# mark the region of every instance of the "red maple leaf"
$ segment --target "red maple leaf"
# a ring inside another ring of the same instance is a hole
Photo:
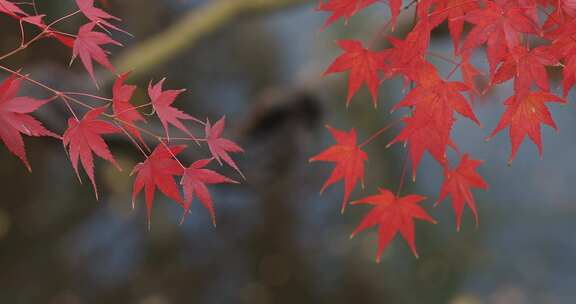
[[[126,32],[110,23],[108,20],[122,21],[121,19],[110,14],[101,9],[94,6],[94,0],[76,0],[77,5],[82,13],[92,22],[98,25],[119,31]]]
[[[515,79],[515,92],[527,92],[534,82],[542,91],[549,91],[549,85],[548,76],[546,70],[546,66],[556,65],[557,61],[550,51],[548,47],[539,47],[529,50],[523,46],[519,46],[512,49],[503,62],[497,69],[492,78],[492,84],[499,84],[513,78]]]
[[[431,24],[435,27],[447,20],[448,24],[448,28],[452,39],[455,51],[457,52],[463,31],[464,23],[464,17],[468,12],[476,10],[479,8],[479,4],[475,1],[465,0],[425,0],[421,1],[418,1],[418,13],[421,19],[430,16]],[[429,12],[429,8],[433,6],[433,10]]]
[[[345,52],[337,58],[333,62],[324,73],[324,75],[349,71],[348,95],[346,104],[349,105],[353,96],[365,82],[372,96],[372,101],[375,108],[378,102],[378,89],[380,82],[378,72],[386,68],[384,60],[386,52],[375,52],[364,48],[361,42],[357,40],[339,40],[338,44]]]
[[[83,64],[93,81],[97,84],[94,72],[92,60],[94,60],[106,68],[115,73],[115,69],[110,62],[105,51],[100,47],[103,45],[112,44],[120,46],[122,45],[120,43],[112,39],[107,35],[103,33],[94,31],[93,30],[95,23],[89,23],[80,27],[76,40],[74,42],[72,61],[79,56]]]
[[[98,200],[98,194],[94,174],[94,168],[93,153],[105,160],[109,161],[120,170],[122,170],[114,158],[102,136],[106,134],[120,133],[118,128],[108,122],[97,119],[101,114],[105,112],[106,108],[96,108],[86,113],[84,117],[80,120],[71,117],[68,121],[68,127],[63,136],[63,143],[65,148],[69,147],[69,154],[72,165],[80,181],[81,180],[78,168],[78,161],[80,160],[85,171],[93,186],[96,197]]]
[[[0,12],[4,13],[13,17],[28,16],[28,14],[26,13],[15,4],[7,0],[0,0]]]
[[[136,138],[145,146],[147,146],[140,132],[134,126],[135,122],[143,122],[147,121],[143,117],[130,102],[134,93],[136,86],[123,84],[130,74],[128,73],[124,73],[117,78],[113,86],[113,91],[112,106],[115,117],[123,124],[125,129]]]
[[[174,90],[169,90],[163,91],[162,87],[165,80],[164,78],[154,85],[150,82],[148,89],[148,93],[153,107],[165,130],[168,141],[170,140],[169,131],[169,123],[185,133],[193,139],[196,140],[194,136],[182,123],[179,119],[186,120],[192,120],[197,121],[199,120],[172,106],[175,100],[186,89]]]
[[[564,99],[547,92],[532,92],[521,95],[514,95],[507,99],[504,103],[506,110],[494,131],[491,134],[489,138],[493,137],[499,132],[505,128],[510,127],[509,132],[512,150],[509,160],[510,164],[513,160],[526,134],[535,143],[538,148],[540,157],[542,157],[541,129],[540,124],[543,123],[557,130],[557,127],[545,103],[549,102],[566,103]]]
[[[207,185],[226,183],[237,183],[237,182],[205,167],[207,165],[213,160],[211,159],[203,159],[195,162],[185,169],[181,182],[183,186],[186,200],[186,205],[185,207],[186,211],[189,209],[195,194],[201,203],[209,211],[214,227],[216,224],[215,213],[211,196],[208,190]]]
[[[235,169],[243,178],[244,176],[234,161],[230,156],[229,153],[233,153],[244,152],[242,148],[235,143],[230,140],[221,137],[225,126],[225,117],[223,117],[219,120],[212,126],[208,120],[205,126],[205,131],[206,141],[209,147],[209,149],[213,157],[222,165],[222,160],[231,167]]]
[[[457,223],[457,231],[460,231],[464,206],[466,203],[474,215],[476,221],[476,225],[478,225],[478,213],[476,207],[474,196],[471,192],[471,188],[478,188],[486,190],[488,189],[488,185],[480,175],[476,171],[478,166],[482,164],[482,161],[471,159],[468,154],[464,154],[458,166],[451,170],[447,168],[445,172],[445,177],[436,205],[437,205],[449,195],[451,196],[452,204],[456,217]]]
[[[424,152],[428,151],[441,165],[445,164],[446,160],[446,150],[448,146],[456,150],[456,147],[450,138],[451,129],[454,123],[454,119],[447,115],[445,120],[437,121],[430,119],[430,116],[424,113],[404,118],[403,121],[406,125],[399,135],[388,144],[389,146],[397,142],[406,142],[408,145],[408,150],[412,165],[412,170],[413,180],[416,180],[416,172]]]
[[[494,71],[498,63],[504,59],[510,49],[520,45],[522,33],[538,34],[537,23],[531,17],[531,7],[523,7],[515,1],[505,1],[486,1],[484,8],[469,12],[465,17],[466,21],[475,25],[466,38],[460,51],[469,52],[485,43],[487,44],[487,56],[491,71]]]
[[[330,12],[331,14],[326,21],[323,27],[327,27],[340,18],[344,18],[346,22],[354,15],[358,12],[367,7],[379,1],[377,0],[326,0],[328,1],[321,0],[318,5],[317,9],[321,11]],[[399,13],[399,7],[398,10]]]
[[[61,138],[58,135],[48,130],[37,120],[29,114],[35,111],[52,100],[39,100],[28,97],[17,97],[21,84],[21,79],[13,75],[0,83],[0,137],[8,150],[18,157],[30,171],[31,167],[27,159],[24,143],[22,138],[22,134],[29,136],[48,136],[56,138]]]
[[[166,196],[184,207],[185,203],[181,196],[177,185],[174,179],[177,176],[182,176],[184,169],[174,157],[180,153],[187,147],[184,145],[173,146],[168,148],[163,144],[159,144],[148,158],[143,162],[136,165],[131,174],[137,174],[135,179],[132,196],[132,204],[134,209],[136,199],[140,192],[144,189],[145,193],[145,200],[147,211],[148,226],[150,226],[151,215],[153,204],[155,190],[157,188]]]
[[[379,194],[371,196],[352,202],[353,205],[362,204],[369,204],[374,206],[363,219],[359,225],[350,236],[353,237],[364,230],[378,225],[378,233],[379,235],[376,261],[380,262],[381,254],[399,231],[411,249],[414,255],[418,258],[418,255],[415,244],[414,227],[414,219],[424,220],[435,224],[436,222],[418,203],[426,199],[426,197],[412,194],[402,197],[397,197],[390,191],[386,189],[379,189]]]
[[[392,111],[402,107],[415,107],[414,112],[422,112],[428,115],[432,119],[442,121],[453,116],[453,112],[457,112],[480,126],[479,122],[466,98],[460,92],[470,92],[471,90],[467,85],[461,82],[449,82],[439,78],[435,80],[430,80],[423,85],[418,85],[407,94],[404,99],[392,107]]]
[[[576,20],[572,20],[563,24],[557,29],[559,30],[546,34],[548,39],[552,40],[552,43],[549,47],[550,52],[558,59],[563,61],[564,65],[562,70],[563,80],[563,86],[564,96],[567,96],[570,90],[576,82]]]
[[[317,161],[332,162],[337,163],[335,167],[327,181],[322,185],[321,193],[328,187],[341,179],[344,179],[344,195],[341,212],[344,212],[346,205],[349,200],[350,195],[359,179],[363,188],[364,180],[364,163],[368,158],[367,154],[356,144],[357,138],[355,128],[348,132],[338,130],[328,126],[327,127],[336,141],[336,144],[313,157],[309,161]]]
[[[480,125],[468,102],[461,92],[466,92],[471,90],[466,84],[459,82],[447,82],[430,72],[419,77],[419,85],[409,92],[402,101],[394,106],[393,110],[400,107],[413,107],[412,116],[404,119],[406,126],[402,131],[389,145],[400,141],[409,142],[409,152],[412,162],[413,177],[414,179],[422,156],[425,151],[429,151],[436,160],[442,164],[446,162],[446,147],[451,146],[455,148],[449,137],[455,121],[453,112],[456,112]]]
[[[392,48],[385,50],[385,58],[388,65],[384,73],[387,78],[397,74],[404,76],[406,82],[408,80],[416,81],[423,68],[429,69],[432,65],[425,61],[425,56],[430,43],[430,34],[431,28],[427,19],[421,19],[414,27],[403,40],[392,36],[387,37],[388,42],[392,45]]]

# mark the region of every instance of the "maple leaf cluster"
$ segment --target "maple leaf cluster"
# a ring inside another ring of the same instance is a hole
[[[116,74],[115,69],[108,57],[109,53],[104,47],[122,44],[111,38],[111,31],[129,34],[113,23],[121,20],[94,5],[94,0],[76,0],[77,10],[48,24],[44,20],[46,15],[32,15],[23,10],[20,3],[7,0],[0,0],[0,12],[13,18],[20,23],[22,41],[20,47],[0,57],[0,69],[10,74],[0,84],[0,137],[5,146],[31,170],[24,145],[23,136],[47,136],[61,141],[68,154],[73,168],[80,180],[82,168],[90,181],[97,199],[98,195],[94,164],[95,155],[121,169],[104,137],[114,134],[124,135],[143,156],[144,160],[136,165],[131,172],[135,175],[132,197],[133,206],[139,195],[143,190],[149,225],[156,189],[183,208],[183,217],[188,214],[193,201],[196,197],[208,211],[215,225],[215,212],[208,185],[238,182],[207,167],[213,162],[227,165],[244,177],[230,154],[244,151],[234,142],[222,137],[225,126],[225,117],[213,124],[208,120],[201,120],[176,108],[173,103],[186,90],[164,90],[165,78],[148,86],[149,102],[139,106],[134,105],[132,100],[137,87],[126,83],[130,73],[118,74],[113,86],[111,98],[82,93],[64,93],[51,88],[18,71],[13,70],[3,65],[5,59],[25,49],[40,39],[55,39],[71,50],[71,62],[78,58],[93,81],[98,86],[94,68],[94,62]],[[61,135],[48,129],[32,114],[41,107],[56,101],[63,102],[71,114],[66,128]],[[195,143],[195,147],[206,146],[212,157],[198,160],[185,166],[177,156],[187,149],[190,142]],[[18,95],[23,81],[36,85],[54,96],[43,100]],[[56,30],[55,25],[77,15],[83,15],[88,21],[73,34]],[[140,126],[153,119],[152,115],[144,116],[139,110],[146,107],[150,108],[164,129],[165,135],[159,135]],[[32,25],[41,33],[25,41],[25,27]],[[80,95],[101,102],[97,106],[79,99]],[[170,137],[170,128],[176,128],[184,137]],[[152,141],[156,147],[150,147]],[[82,108],[82,115],[78,109]]]
[[[514,160],[526,136],[537,146],[539,155],[542,155],[541,124],[558,129],[548,108],[548,103],[566,103],[566,97],[576,82],[576,6],[573,1],[526,0],[427,0],[412,1],[402,8],[402,1],[332,0],[320,0],[317,10],[330,14],[324,27],[343,19],[347,22],[359,12],[375,5],[388,5],[391,13],[389,21],[367,47],[362,41],[351,39],[337,41],[342,52],[323,74],[348,73],[348,94],[346,100],[347,107],[359,89],[365,84],[371,95],[374,108],[379,104],[378,91],[382,81],[395,77],[403,79],[408,92],[402,100],[389,106],[391,110],[405,109],[406,113],[401,120],[404,126],[387,147],[397,143],[404,143],[410,160],[414,180],[422,157],[427,152],[435,159],[445,173],[436,205],[450,196],[458,230],[461,226],[464,205],[469,207],[478,224],[478,214],[472,189],[487,189],[488,185],[477,171],[482,162],[459,150],[451,135],[456,119],[462,117],[482,127],[473,110],[473,98],[507,82],[513,82],[513,92],[504,102],[504,113],[487,139],[494,137],[504,129],[508,129],[511,146],[509,164]],[[354,201],[353,204],[370,204],[374,206],[352,235],[372,226],[378,226],[379,240],[377,259],[398,231],[416,255],[413,218],[435,222],[418,204],[425,197],[412,195],[402,197],[382,188],[378,194]],[[336,167],[322,189],[344,179],[344,205],[350,203],[350,196],[358,181],[364,181],[364,163],[368,158],[362,147],[384,131],[380,130],[363,144],[356,144],[356,131],[345,132],[329,128],[337,143],[310,160],[334,162]],[[452,42],[452,57],[429,51],[432,32],[446,23]],[[394,29],[399,15],[407,9],[414,9],[414,20],[410,31],[403,37],[382,34]],[[552,93],[549,70],[556,68],[562,71],[562,94]],[[475,54],[483,54],[488,64],[488,71],[482,73],[470,61]],[[451,72],[443,76],[431,61],[431,57],[438,58],[453,66]],[[461,159],[457,166],[451,166],[448,155],[450,149]],[[372,46],[381,37],[390,47],[375,51]],[[483,74],[488,79],[481,88],[478,80]],[[450,80],[458,70],[462,80]]]

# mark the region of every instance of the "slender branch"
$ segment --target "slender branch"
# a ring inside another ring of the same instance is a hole
[[[192,46],[201,39],[228,25],[239,17],[247,14],[262,13],[273,10],[308,3],[308,0],[212,0],[202,7],[191,11],[180,20],[165,31],[135,46],[128,49],[115,60],[114,65],[121,71],[133,71],[132,76],[138,77],[164,63],[186,49]]]
[[[400,120],[396,121],[395,121],[387,125],[380,129],[363,142],[359,145],[359,148],[361,148],[365,146],[377,138],[386,131],[400,122]]]
[[[14,55],[27,48],[33,43],[44,37],[45,34],[49,32],[52,26],[79,13],[81,11],[76,11],[66,15],[56,20],[45,27],[42,31],[29,41],[25,43],[23,39],[21,45],[17,48],[4,55],[0,56],[0,61]],[[24,37],[24,32],[22,26],[22,22],[20,22],[22,33],[22,40]],[[68,35],[72,35],[66,33],[59,32],[57,33]]]
[[[16,75],[27,81],[44,89],[63,99],[65,103],[72,113],[72,115],[78,119],[68,103],[68,102],[72,102],[89,110],[95,109],[96,108],[64,93],[52,88],[17,71],[11,69],[4,66],[0,65],[0,69],[12,74]],[[129,122],[121,119],[117,117],[113,114],[103,113],[102,115],[121,124],[129,126],[147,135],[164,144],[164,141],[166,138],[146,129]],[[201,140],[195,139],[202,142],[206,140]],[[181,140],[183,138],[178,138]]]
[[[133,145],[137,147],[137,148],[147,160],[148,156],[148,155],[143,149],[133,136],[120,124],[116,122],[116,126],[123,131],[123,132],[129,139]]]
[[[70,95],[75,96],[73,95],[80,96],[88,97],[102,101],[108,102],[112,102],[112,99],[91,94],[79,92],[60,92],[65,95]]]
[[[427,55],[438,58],[439,59],[443,60],[456,66],[460,66],[462,64],[457,62],[456,61],[449,58],[441,54],[430,51],[429,52],[428,50]]]
[[[396,196],[399,197],[404,183],[404,181],[406,174],[407,169],[408,157],[406,156],[403,162],[402,168],[401,175],[397,191]]]

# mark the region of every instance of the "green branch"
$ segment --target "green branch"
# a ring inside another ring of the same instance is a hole
[[[228,25],[238,17],[247,14],[260,13],[306,3],[312,0],[211,0],[207,5],[191,11],[180,20],[163,32],[137,45],[133,46],[116,58],[115,65],[119,71],[125,71],[134,70],[132,76],[139,76],[164,63],[176,56],[182,51],[192,46],[200,39]]]

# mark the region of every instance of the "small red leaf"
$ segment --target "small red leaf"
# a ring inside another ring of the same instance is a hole
[[[221,137],[225,126],[225,117],[223,117],[212,126],[209,121],[206,123],[205,130],[205,134],[207,143],[210,151],[213,157],[221,164],[224,162],[234,169],[243,177],[244,176],[234,161],[228,153],[234,153],[245,152],[242,148],[235,143],[230,140]]]
[[[513,160],[526,134],[538,147],[539,155],[542,156],[541,128],[540,124],[545,124],[557,130],[557,127],[551,114],[545,104],[549,102],[566,103],[564,99],[547,92],[531,92],[523,95],[514,95],[507,99],[504,104],[507,108],[496,128],[491,134],[490,138],[495,136],[499,132],[505,128],[510,127],[509,131],[512,150],[509,160],[510,164]]]
[[[185,89],[175,90],[169,90],[163,91],[162,87],[165,80],[164,78],[157,83],[153,85],[150,82],[148,89],[148,93],[152,104],[165,130],[167,139],[170,140],[169,131],[169,126],[170,124],[182,131],[195,140],[197,140],[188,129],[184,126],[180,120],[192,120],[197,121],[197,119],[172,106],[176,98],[185,91]]]
[[[106,68],[115,73],[115,69],[110,62],[107,53],[100,47],[103,45],[112,44],[120,46],[122,45],[120,43],[112,39],[107,35],[103,33],[94,31],[93,30],[95,23],[89,23],[80,27],[76,40],[74,42],[72,61],[79,56],[84,66],[95,83],[97,83],[95,78],[92,60],[94,60]]]
[[[137,174],[134,183],[132,198],[132,205],[135,206],[136,198],[143,189],[145,190],[145,200],[147,211],[148,225],[150,225],[151,214],[152,210],[155,190],[157,188],[166,196],[184,207],[184,201],[181,196],[177,185],[174,179],[175,176],[182,176],[184,169],[174,157],[183,151],[186,147],[185,145],[173,146],[168,148],[163,144],[159,144],[148,158],[143,162],[136,165],[131,174]]]
[[[377,0],[321,0],[319,4],[317,9],[321,11],[330,12],[331,14],[325,22],[324,27],[328,27],[334,22],[341,18],[344,18],[346,22],[354,15],[358,12],[367,7],[379,1]]]
[[[414,219],[418,219],[430,222],[435,224],[436,222],[422,207],[417,205],[427,197],[412,194],[402,197],[397,197],[390,191],[386,189],[379,189],[379,194],[366,197],[357,201],[352,202],[353,205],[362,204],[369,204],[373,206],[372,210],[368,212],[350,237],[353,237],[364,230],[378,225],[378,231],[379,237],[376,261],[379,262],[383,252],[399,231],[407,243],[416,257],[419,257],[415,246],[414,225]]]
[[[347,105],[349,105],[353,96],[365,82],[372,96],[372,101],[375,108],[377,106],[378,98],[378,89],[380,82],[378,72],[386,68],[384,60],[385,56],[385,52],[375,52],[364,48],[361,42],[356,40],[341,40],[337,42],[344,51],[344,53],[335,60],[324,73],[324,75],[349,71],[349,81],[348,88]]]
[[[33,112],[51,100],[38,100],[28,97],[17,97],[21,84],[21,80],[14,75],[0,83],[0,138],[9,150],[21,160],[30,171],[31,167],[27,159],[22,133],[29,136],[48,136],[56,138],[61,137],[48,130],[37,120],[29,114]]]
[[[115,117],[123,124],[127,131],[135,137],[145,146],[147,146],[140,132],[133,126],[137,122],[145,122],[144,117],[135,109],[134,105],[130,102],[137,86],[123,84],[130,74],[128,73],[124,73],[118,77],[113,86],[113,91],[112,106]]]
[[[110,23],[108,20],[112,20],[121,21],[121,19],[110,14],[101,9],[94,6],[94,0],[75,0],[80,10],[90,21],[99,25],[102,26],[119,31],[124,32],[124,31]]]
[[[457,53],[464,27],[464,17],[468,12],[476,10],[479,8],[479,4],[475,1],[465,0],[425,0],[423,1],[418,1],[418,11],[420,18],[426,18],[430,16],[432,25],[435,27],[447,20],[449,32],[452,39],[455,52]],[[432,13],[427,12],[432,4],[434,5]]]
[[[98,194],[94,174],[93,153],[105,160],[109,161],[120,170],[121,169],[111,153],[106,143],[101,135],[119,133],[119,129],[108,122],[97,119],[101,114],[105,112],[106,108],[98,108],[88,112],[80,121],[75,118],[68,119],[68,127],[63,136],[63,142],[64,146],[69,148],[69,154],[72,165],[79,179],[81,180],[78,168],[78,161],[80,160],[85,171],[93,186],[96,197],[98,200]]]
[[[321,192],[331,185],[342,179],[344,180],[344,196],[342,204],[342,211],[343,213],[349,200],[350,195],[359,179],[362,185],[364,184],[364,164],[368,158],[367,154],[358,147],[356,143],[356,133],[355,128],[348,132],[337,130],[327,125],[327,127],[336,141],[336,144],[310,159],[310,162],[315,161],[334,162],[336,165],[331,175],[322,187]]]
[[[468,205],[474,216],[476,221],[476,225],[478,225],[478,213],[476,207],[474,196],[471,192],[471,188],[478,188],[486,190],[488,189],[488,185],[480,175],[476,171],[478,166],[482,165],[482,161],[471,159],[468,154],[464,154],[458,166],[451,170],[446,168],[445,177],[436,205],[437,205],[449,195],[451,196],[453,208],[456,216],[457,226],[457,230],[460,231],[464,205]]]
[[[485,8],[472,11],[466,14],[465,21],[474,24],[473,28],[469,33],[464,42],[461,51],[468,52],[473,50],[485,43],[487,44],[487,56],[491,73],[495,69],[498,63],[503,60],[509,50],[520,45],[522,33],[539,33],[536,24],[531,18],[531,8],[527,7],[521,7],[518,1],[485,1]]]
[[[512,49],[503,62],[497,69],[494,74],[491,82],[494,84],[499,84],[513,78],[515,79],[514,85],[516,93],[525,93],[529,91],[534,82],[540,90],[549,91],[549,85],[548,76],[546,70],[546,66],[556,65],[557,61],[547,47],[538,47],[531,50],[523,46],[519,46]]]
[[[439,163],[444,164],[446,160],[446,146],[455,147],[449,137],[455,121],[454,114],[456,112],[478,124],[480,124],[467,100],[462,93],[471,91],[465,83],[445,81],[429,72],[429,76],[420,76],[419,85],[409,92],[402,101],[395,105],[393,109],[404,107],[413,108],[412,115],[404,119],[406,126],[402,131],[390,144],[402,141],[409,143],[409,152],[412,162],[413,177],[415,177],[420,160],[424,152],[428,151]]]
[[[183,186],[186,200],[185,213],[189,210],[195,194],[204,207],[209,211],[213,224],[216,225],[215,213],[211,196],[206,186],[211,184],[232,183],[237,183],[237,182],[214,171],[204,168],[204,167],[210,163],[211,159],[204,159],[195,162],[185,169],[181,182]]]

